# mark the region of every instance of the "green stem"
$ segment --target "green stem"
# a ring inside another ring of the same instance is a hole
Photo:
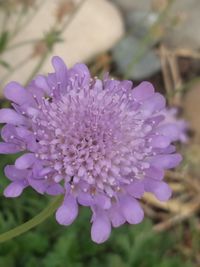
[[[25,14],[24,10],[25,11],[23,6],[22,6],[17,18],[16,23],[15,21],[13,32],[10,33],[10,41],[13,37],[14,39],[14,37],[18,31],[18,30],[20,26],[21,20],[22,22],[23,17]]]
[[[31,75],[30,75],[25,83],[25,85],[29,84],[29,83],[35,76],[36,75],[43,65],[49,54],[49,50],[48,50],[45,52],[44,53],[39,60],[32,72]]]
[[[165,8],[159,15],[156,21],[149,29],[147,33],[142,39],[140,42],[140,49],[139,47],[137,54],[136,52],[136,56],[133,57],[131,61],[128,65],[124,73],[125,73],[123,77],[124,79],[128,79],[130,77],[130,73],[136,64],[138,64],[144,55],[144,54],[146,51],[147,45],[150,45],[150,47],[153,40],[152,37],[152,33],[157,26],[165,19],[171,7],[176,0],[170,0]]]
[[[23,224],[20,225],[11,230],[8,231],[2,234],[0,234],[0,243],[10,240],[24,233],[43,222],[44,221],[52,215],[60,205],[63,199],[63,196],[59,196],[57,197],[41,212],[33,218]]]
[[[10,13],[7,11],[5,11],[2,15],[2,20],[0,25],[1,27],[1,31],[0,35],[4,32],[8,31],[7,30],[7,23],[10,16]]]
[[[53,49],[54,45],[53,43],[52,46],[52,47],[45,52],[40,59],[38,63],[33,70],[31,74],[27,80],[25,84],[27,85],[34,77],[38,72],[41,68],[49,55],[50,51]],[[64,24],[60,30],[60,34],[63,33],[66,28],[70,26],[71,23],[74,19],[78,13],[80,9],[87,0],[82,0],[75,10],[71,15],[68,20]],[[52,31],[56,31],[56,24],[52,29]]]
[[[20,25],[17,25],[17,28],[16,26],[11,36],[10,41],[14,39],[19,32],[22,32],[20,31],[29,25],[27,24],[31,24],[30,23],[36,15],[42,6],[45,2],[47,0],[42,0],[41,3],[38,4],[38,6],[36,6],[32,13],[32,15],[31,13],[29,17],[29,14],[26,19],[22,22],[24,23],[20,23]],[[27,15],[26,13],[25,15]]]
[[[6,48],[6,52],[20,47],[23,46],[30,44],[33,44],[42,40],[38,38],[39,39],[32,39],[23,41],[12,45],[13,46],[9,46]]]
[[[67,20],[62,26],[60,30],[60,32],[64,32],[66,29],[67,28],[68,28],[78,13],[81,8],[85,3],[87,0],[82,0],[78,5],[74,11]]]
[[[1,83],[3,84],[10,76],[12,74],[22,67],[26,64],[27,64],[27,63],[30,59],[31,55],[28,55],[26,58],[22,59],[19,63],[12,67],[8,69],[8,71],[5,75],[1,77]]]

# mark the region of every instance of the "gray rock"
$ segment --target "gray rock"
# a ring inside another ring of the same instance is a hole
[[[138,10],[149,11],[151,7],[152,0],[138,0],[140,1],[136,0],[111,0],[115,3],[125,12],[133,11],[134,10]]]
[[[160,24],[164,26],[165,30],[166,30],[162,41],[167,45],[172,48],[179,48],[196,49],[194,50],[200,49],[200,0],[175,0],[172,4],[167,15],[167,19],[162,21]],[[145,33],[145,27],[148,26],[148,21],[151,16],[152,12],[156,12],[155,6],[155,2],[157,2],[157,8],[159,6],[165,5],[168,1],[158,0],[139,0],[141,1],[133,0],[111,0],[116,3],[123,10],[125,17],[126,22],[129,27],[133,24],[133,30],[137,25],[138,18],[141,14],[146,15],[146,19],[145,19],[139,24],[141,31]],[[159,7],[156,11],[159,12]]]
[[[131,79],[140,80],[146,78],[147,78],[155,73],[160,70],[160,62],[159,58],[154,51],[150,47],[146,46],[142,47],[141,42],[141,40],[137,38],[132,36],[128,36],[120,41],[113,50],[113,56],[115,61],[117,65],[118,70],[121,74],[127,78]]]
[[[158,18],[158,13],[154,12],[147,12],[140,10],[137,12],[131,12],[127,13],[126,20],[125,19],[128,33],[139,38],[142,38],[148,34],[149,32],[150,27],[152,27],[157,20]],[[159,38],[154,33],[154,36],[152,36],[153,43],[155,44],[158,40]]]
[[[174,16],[178,22],[174,27],[171,27],[164,39],[165,43],[172,47],[176,48],[181,47],[181,48],[198,49],[200,48],[200,1],[198,0],[183,0],[179,1],[175,1],[175,2],[170,13],[170,17],[174,20]]]

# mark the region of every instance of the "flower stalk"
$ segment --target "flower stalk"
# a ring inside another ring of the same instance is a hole
[[[28,221],[4,233],[0,234],[0,243],[10,240],[26,232],[45,221],[48,218],[52,215],[61,204],[62,200],[63,200],[63,196],[59,195],[61,196],[56,197],[46,208],[37,215]]]

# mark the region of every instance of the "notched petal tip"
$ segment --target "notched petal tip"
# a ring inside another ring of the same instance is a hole
[[[168,201],[172,194],[172,191],[170,187],[165,182],[152,179],[147,178],[145,181],[145,190],[146,192],[150,192],[155,195],[156,198],[161,201]]]
[[[120,207],[118,205],[114,205],[116,206],[110,207],[112,208],[108,211],[111,222],[113,227],[117,228],[118,227],[124,224],[126,221],[123,215],[122,215]]]
[[[127,222],[131,224],[138,224],[143,220],[144,216],[144,212],[140,205],[139,205],[138,201],[133,198],[127,196],[123,196],[121,200],[120,199],[120,203],[122,211],[122,212]]]

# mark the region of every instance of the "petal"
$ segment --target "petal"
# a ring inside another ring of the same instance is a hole
[[[75,64],[73,68],[70,69],[68,73],[70,77],[73,77],[74,81],[78,81],[80,87],[80,85],[87,87],[89,84],[90,79],[91,75],[90,77],[90,72],[88,68],[85,64],[83,64],[77,63],[79,64]]]
[[[152,97],[144,101],[141,107],[141,112],[142,110],[143,114],[148,116],[154,113],[154,112],[158,112],[159,111],[165,107],[166,101],[164,97],[159,93],[155,93]]]
[[[49,167],[47,167],[40,169],[39,167],[39,170],[38,175],[42,177],[43,177],[53,171],[53,168]]]
[[[0,154],[10,154],[19,152],[23,150],[20,146],[15,144],[9,143],[0,142]]]
[[[116,204],[112,206],[108,212],[109,212],[109,216],[113,227],[117,227],[116,228],[124,224],[126,221],[123,215],[122,215],[120,206],[119,206]]]
[[[154,88],[152,84],[149,82],[143,81],[145,82],[140,83],[137,87],[134,88],[132,94],[133,98],[137,101],[141,101],[147,99],[152,96],[153,96],[154,92]]]
[[[42,90],[39,90],[35,83],[34,79],[28,86],[27,89],[34,98],[36,100],[37,100],[38,103],[42,103],[43,101],[42,97],[43,98],[45,94],[46,93]]]
[[[27,153],[18,158],[15,162],[15,167],[18,169],[26,169],[30,167],[32,165],[33,165],[36,160],[35,155],[32,153]]]
[[[104,83],[104,88],[109,88],[112,92],[114,90],[119,86],[120,82],[121,81],[115,80],[109,78],[105,80]]]
[[[153,180],[154,179],[148,179],[148,178],[144,180],[145,187],[145,191],[150,192],[154,194],[158,200],[162,201],[166,201],[171,197],[172,193],[171,189],[165,182]]]
[[[143,182],[138,180],[134,180],[133,182],[126,187],[127,192],[131,195],[136,198],[141,198],[143,196],[144,192],[144,187]]]
[[[168,155],[159,155],[153,156],[150,160],[151,165],[152,165],[157,168],[169,169],[172,168],[176,167],[182,160],[182,158],[180,154],[170,154]]]
[[[80,205],[87,206],[92,206],[94,203],[94,201],[90,194],[84,192],[80,192],[78,195],[77,200],[78,198],[78,202]]]
[[[40,179],[28,178],[29,185],[35,190],[39,193],[42,194],[44,194],[46,191],[48,184],[47,186],[47,181],[45,180]]]
[[[158,125],[160,125],[162,123],[165,118],[164,115],[155,115],[157,116],[152,116],[146,120],[146,123],[149,124],[153,125],[153,126],[157,133]]]
[[[2,138],[8,142],[12,142],[13,141],[12,139],[14,136],[14,142],[21,145],[26,146],[28,151],[35,152],[37,149],[39,144],[36,142],[36,138],[32,132],[25,127],[21,126],[22,127],[17,127],[8,124],[3,127],[1,135],[2,135]]]
[[[28,174],[28,171],[26,170],[19,170],[13,165],[7,165],[4,170],[4,172],[6,176],[7,177],[11,180],[13,181],[21,179],[27,178]]]
[[[15,126],[10,124],[5,124],[7,125],[4,125],[1,131],[1,136],[4,141],[9,142],[11,140],[11,136],[14,136],[12,137],[16,136],[16,128]]]
[[[78,177],[82,177],[85,176],[86,172],[86,169],[82,166],[81,165],[78,171]]]
[[[64,62],[60,57],[56,56],[55,55],[52,59],[52,64],[54,68],[56,75],[57,81],[61,82],[61,84],[64,80],[65,81],[67,74],[67,68]]]
[[[24,127],[16,127],[16,132],[18,136],[22,138],[26,138],[31,135],[32,135],[32,132],[26,128]]]
[[[4,196],[7,197],[18,197],[20,194],[21,196],[21,194],[23,190],[26,186],[22,181],[15,181],[17,182],[13,182],[8,185],[4,191]]]
[[[111,207],[111,203],[110,198],[109,198],[106,196],[102,194],[97,194],[96,196],[95,194],[94,200],[96,205],[100,208],[105,209],[109,209]]]
[[[78,205],[76,200],[74,196],[70,195],[66,196],[68,197],[65,197],[63,204],[60,206],[56,212],[56,219],[59,224],[64,225],[70,225],[76,218],[78,214]]]
[[[106,212],[97,212],[94,217],[93,220],[91,231],[91,237],[93,241],[99,244],[104,242],[109,238],[111,231],[111,223],[108,217],[105,213]]]
[[[36,160],[32,166],[31,170],[32,168],[32,174],[33,174],[32,176],[37,179],[37,178],[41,179],[40,173],[43,168],[44,168],[43,163],[42,161],[38,160]]]
[[[41,75],[39,75],[35,78],[35,82],[36,86],[42,89],[43,89],[44,92],[48,95],[50,95],[50,89],[46,80],[46,77]]]
[[[94,81],[93,89],[94,87],[93,91],[94,89],[93,93],[96,95],[97,99],[99,96],[99,99],[103,99],[101,98],[102,94],[99,92],[102,92],[103,88],[103,82],[101,80],[97,79]]]
[[[56,88],[57,83],[57,79],[55,73],[49,73],[46,80],[49,87],[52,89],[55,87]],[[53,90],[56,91],[58,90]]]
[[[20,105],[21,105],[25,103],[29,103],[34,101],[33,98],[29,92],[18,83],[16,82],[10,82],[4,89],[4,94],[6,98]]]
[[[34,134],[26,128],[22,126],[18,127],[15,126],[10,124],[7,124],[2,128],[1,135],[3,139],[3,140],[9,143],[14,143],[20,146],[24,145],[22,146],[25,148],[27,144],[28,151],[29,150],[33,151],[33,150],[29,148],[34,148],[39,145],[34,143],[36,143]]]
[[[63,187],[59,184],[53,183],[55,184],[53,184],[48,187],[47,186],[46,192],[47,194],[52,195],[59,195],[64,193],[64,191]]]
[[[122,89],[128,91],[132,89],[133,85],[132,81],[128,80],[123,80],[125,81],[121,81],[119,85]]]
[[[154,148],[154,150],[156,153],[157,154],[168,154],[166,155],[171,154],[176,152],[176,146],[172,145],[167,146],[169,147],[163,148]]]
[[[162,180],[164,177],[164,172],[163,170],[159,168],[155,168],[154,166],[149,166],[151,167],[145,170],[145,175],[146,173],[147,178],[152,178],[156,180]]]
[[[78,64],[75,64],[73,68],[72,67],[73,71],[74,71],[83,78],[86,78],[88,80],[90,77],[90,72],[88,68],[85,64],[80,63],[76,63]]]
[[[150,145],[155,148],[165,148],[169,146],[171,141],[167,136],[156,135],[149,138],[151,139],[150,144]]]
[[[144,215],[143,209],[141,208],[139,204],[134,198],[128,196],[124,196],[120,198],[120,204],[123,215],[128,223],[132,224],[136,224],[140,223],[143,219]]]
[[[26,142],[27,150],[32,151],[30,152],[35,152],[37,151],[39,146],[38,141],[37,143],[35,136],[33,135],[29,135],[31,136],[26,137],[24,141]]]
[[[31,107],[27,107],[26,110],[26,114],[32,118],[36,118],[39,114],[40,113],[39,109]]]
[[[176,124],[170,123],[166,123],[168,124],[163,124],[159,126],[156,130],[156,132],[163,135],[168,137],[172,141],[177,141],[179,139],[179,135],[180,133],[179,129]]]
[[[4,108],[0,110],[0,123],[7,123],[15,125],[21,125],[26,124],[26,120],[25,117],[19,114],[15,111],[11,109],[5,108]]]

